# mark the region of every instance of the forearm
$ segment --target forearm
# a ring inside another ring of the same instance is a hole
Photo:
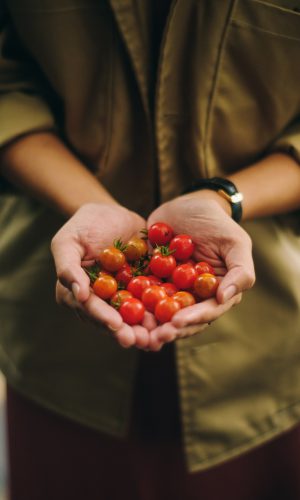
[[[242,203],[243,209],[242,221],[253,219],[259,217],[269,216],[291,212],[300,208],[300,166],[292,157],[280,153],[276,153],[268,156],[247,168],[242,169],[226,177],[235,184],[238,190],[242,193],[244,198]],[[231,208],[229,203],[222,197],[214,191],[205,189],[191,194],[208,199],[214,199],[225,211],[229,215],[231,215]]]
[[[243,194],[244,198],[243,203],[243,220],[247,220],[259,217],[268,216],[290,212],[300,208],[300,165],[291,157],[285,154],[278,153],[266,157],[259,162],[245,169],[239,171],[227,177],[229,178]]]
[[[15,185],[24,190],[66,216],[71,216],[82,205],[90,202],[117,203],[99,182],[54,133],[47,132],[31,134],[17,140],[3,149],[0,153],[0,162],[1,174]]]

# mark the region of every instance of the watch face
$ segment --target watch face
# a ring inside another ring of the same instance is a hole
[[[239,192],[235,193],[235,194],[231,196],[231,199],[232,203],[241,203],[239,202],[243,201],[243,194]]]

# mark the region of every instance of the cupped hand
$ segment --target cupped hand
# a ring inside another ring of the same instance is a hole
[[[56,298],[58,303],[63,304],[75,310],[81,318],[97,325],[104,324],[110,329],[117,340],[122,347],[136,346],[142,348],[147,348],[149,341],[149,329],[153,323],[150,317],[150,327],[147,328],[147,314],[145,319],[146,327],[139,325],[132,327],[124,323],[119,313],[106,302],[95,295],[90,288],[90,280],[82,266],[85,263],[93,263],[99,254],[100,250],[111,245],[115,239],[120,239],[125,242],[144,228],[146,224],[145,220],[137,214],[117,204],[90,203],[82,206],[62,227],[53,238],[51,248],[56,268],[57,275]]]
[[[249,236],[228,214],[223,207],[223,201],[218,201],[219,195],[205,191],[181,196],[158,207],[150,216],[147,223],[148,228],[155,222],[164,221],[171,226],[176,234],[190,234],[195,244],[194,258],[198,261],[205,261],[212,265],[220,277],[220,283],[215,298],[207,300],[181,310],[174,315],[171,322],[154,328],[151,332],[151,346],[159,348],[162,344],[182,337],[191,335],[205,328],[210,322],[215,320],[230,309],[234,305],[240,302],[242,292],[252,287],[255,281],[255,275],[252,254],[252,244]]]

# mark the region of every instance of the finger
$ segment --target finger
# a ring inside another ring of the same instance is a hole
[[[142,324],[149,332],[157,327],[157,322],[154,315],[151,313],[147,311],[145,311],[144,318]]]
[[[191,325],[180,329],[179,335],[176,337],[179,339],[187,338],[195,335],[200,333],[207,328],[210,324],[211,323],[203,323],[205,324],[201,324]]]
[[[73,237],[67,236],[62,236],[58,232],[51,242],[51,249],[54,259],[57,277],[61,284],[73,292],[79,302],[84,302],[89,296],[90,292],[89,288],[90,284],[89,278],[83,269],[81,265],[82,258],[84,257],[84,250],[79,244],[75,242]]]
[[[150,335],[149,337],[149,332],[147,329],[140,325],[136,325],[132,327],[132,328],[135,334],[136,340],[135,344],[137,348],[143,349],[147,349],[149,345]]]
[[[73,293],[71,292],[58,281],[56,287],[56,292],[57,302],[73,309],[80,309],[85,316],[93,323],[101,323],[106,325],[109,329],[114,331],[119,329],[123,322],[122,318],[118,312],[112,307],[93,293],[90,293],[89,298],[83,303],[78,302]]]
[[[201,324],[209,323],[217,319],[226,312],[234,305],[241,301],[241,294],[238,294],[224,304],[219,304],[215,298],[208,299],[200,303],[182,309],[176,313],[173,317],[171,321],[175,328],[180,329],[190,325]]]
[[[150,346],[151,350],[159,350],[163,344],[168,343],[174,341],[176,337],[179,333],[179,330],[170,323],[170,322],[160,325],[156,328],[150,332]]]
[[[216,295],[217,301],[220,303],[224,303],[229,300],[235,295],[239,293],[247,290],[253,286],[255,281],[255,273],[251,248],[251,241],[249,237],[244,237],[234,242],[234,244],[224,256],[225,262],[228,270],[218,288]]]
[[[132,327],[125,323],[123,323],[121,327],[114,333],[114,336],[117,341],[122,347],[127,348],[134,346],[136,342],[136,336],[134,331]]]

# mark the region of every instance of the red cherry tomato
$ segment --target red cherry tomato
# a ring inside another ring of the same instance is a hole
[[[179,234],[174,237],[170,242],[169,246],[169,250],[176,250],[173,254],[176,260],[183,261],[184,261],[190,258],[194,252],[195,246],[190,236],[186,234]]]
[[[148,250],[148,248],[147,244],[145,240],[137,237],[133,237],[126,243],[126,247],[124,251],[127,260],[133,262],[131,261],[136,261],[140,259],[147,254]]]
[[[168,282],[164,282],[159,285],[165,289],[168,296],[171,296],[175,294],[178,290],[178,288],[172,283]]]
[[[99,276],[94,282],[92,286],[93,290],[96,295],[102,299],[107,299],[111,298],[113,294],[117,291],[117,282],[114,277],[106,273],[100,273]]]
[[[159,222],[155,223],[149,228],[148,233],[148,238],[150,242],[153,247],[157,246],[165,245],[170,242],[173,236],[173,229],[167,224],[163,222]]]
[[[212,274],[208,273],[204,273],[197,276],[194,283],[194,290],[197,296],[201,298],[202,299],[207,299],[213,297],[215,294],[219,284],[217,277]]]
[[[112,272],[118,271],[125,263],[125,256],[123,252],[119,249],[114,246],[110,246],[101,251],[98,259],[105,270]]]
[[[115,276],[116,279],[120,287],[122,286],[127,287],[128,284],[133,277],[133,274],[134,270],[126,261],[125,263],[118,271]]]
[[[202,261],[198,262],[194,265],[194,266],[197,272],[197,274],[209,273],[210,274],[215,274],[215,272],[212,266],[206,262]]]
[[[110,300],[110,303],[114,308],[119,309],[123,302],[129,298],[133,298],[132,293],[127,290],[119,290],[115,293],[114,293]]]
[[[150,280],[145,276],[137,276],[132,278],[128,284],[127,289],[127,290],[131,292],[133,296],[139,299],[141,298],[144,290],[150,286],[151,286]]]
[[[142,295],[142,301],[146,309],[151,312],[154,312],[156,304],[161,300],[166,297],[167,297],[167,294],[164,288],[163,288],[158,285],[153,285],[145,289]]]
[[[190,293],[186,291],[178,291],[173,295],[173,299],[178,301],[182,309],[183,308],[196,304],[196,301],[193,295]]]
[[[174,299],[171,297],[167,296],[167,297],[163,299],[158,302],[155,308],[155,312],[154,313],[156,318],[160,323],[164,323],[170,321],[174,314],[181,309],[179,302]]]
[[[176,266],[176,261],[173,255],[164,255],[161,253],[156,253],[156,254],[152,256],[149,266],[151,271],[154,275],[159,277],[161,278],[165,278],[171,276],[172,273]]]
[[[194,284],[194,282],[197,276],[197,273],[194,267],[190,264],[179,264],[174,270],[172,274],[172,280],[176,287],[181,290],[186,290],[192,288]]]
[[[151,275],[147,275],[147,277],[149,280],[151,285],[162,285],[162,281],[157,276]]]
[[[145,308],[141,301],[136,298],[129,298],[123,302],[119,309],[119,313],[120,313],[125,323],[130,325],[134,325],[140,323],[144,319]]]

